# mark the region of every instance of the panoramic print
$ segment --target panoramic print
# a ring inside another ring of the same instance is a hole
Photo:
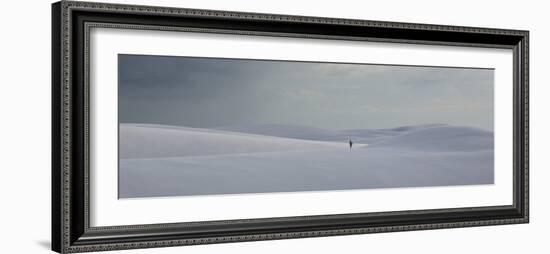
[[[264,193],[474,185],[494,184],[493,104],[494,69],[286,61],[140,55],[122,55],[118,57],[119,198],[130,198]]]

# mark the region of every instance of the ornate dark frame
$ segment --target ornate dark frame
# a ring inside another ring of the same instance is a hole
[[[528,49],[528,31],[357,20],[217,11],[113,4],[62,1],[52,4],[52,250],[64,253],[216,243],[341,235],[505,224],[528,223]],[[513,49],[513,76],[514,96],[513,117],[514,133],[513,169],[514,173],[513,206],[475,207],[444,209],[273,218],[104,227],[89,227],[88,158],[88,58],[89,48],[88,33],[91,27],[106,27],[132,29],[186,31],[292,37],[391,42],[436,45],[453,45],[477,47]]]

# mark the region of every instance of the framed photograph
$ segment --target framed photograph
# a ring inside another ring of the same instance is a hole
[[[130,5],[61,1],[52,5],[52,137],[52,250],[65,253],[354,234],[524,223],[528,223],[528,70],[528,31],[218,11]]]

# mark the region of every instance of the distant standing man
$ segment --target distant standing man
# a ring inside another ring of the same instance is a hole
[[[351,139],[349,140],[350,150],[352,147],[353,143]]]

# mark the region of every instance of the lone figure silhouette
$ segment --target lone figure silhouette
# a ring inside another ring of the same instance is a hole
[[[349,140],[350,150],[352,147],[353,143],[351,139]]]

